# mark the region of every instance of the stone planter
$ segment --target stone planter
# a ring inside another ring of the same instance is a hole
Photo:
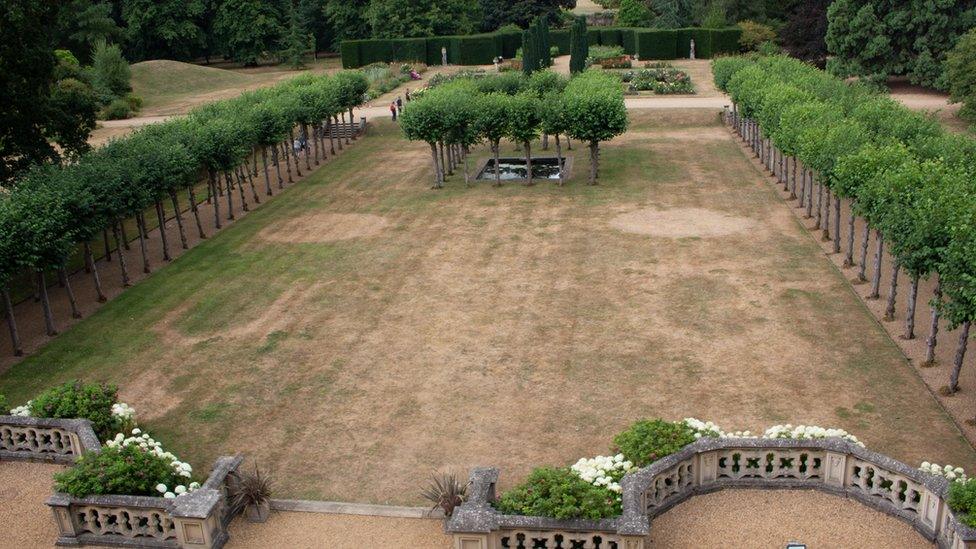
[[[253,523],[263,523],[267,521],[270,515],[271,508],[269,499],[256,504],[250,504],[246,505],[244,514],[247,521]]]
[[[47,505],[51,507],[59,532],[57,545],[83,546],[88,545],[163,548],[220,549],[228,540],[227,527],[232,517],[227,504],[226,480],[232,478],[243,457],[219,457],[206,481],[197,491],[174,499],[140,496],[110,495],[75,498],[67,494],[56,493],[48,499]]]

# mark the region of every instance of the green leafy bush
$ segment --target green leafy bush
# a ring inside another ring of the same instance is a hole
[[[613,441],[617,449],[630,461],[640,467],[646,466],[666,456],[676,452],[686,445],[695,441],[694,431],[684,422],[669,422],[659,419],[637,421],[626,430],[615,436]]]
[[[9,411],[9,405],[4,395],[0,393],[0,415],[8,415]]]
[[[504,493],[494,505],[502,513],[510,514],[551,517],[559,519],[569,519],[573,518],[596,519],[613,517],[621,513],[620,503],[613,493],[604,488],[595,486],[583,480],[568,468],[541,467],[534,470],[523,483]]]
[[[49,389],[31,401],[29,407],[31,416],[49,418],[83,418],[91,421],[93,428],[100,439],[106,440],[122,429],[119,418],[112,413],[112,407],[117,401],[117,386],[109,384],[83,384],[79,381],[74,381]]]
[[[103,108],[102,117],[108,120],[115,120],[126,119],[131,116],[131,109],[128,101],[123,98],[118,98],[113,100]]]
[[[131,445],[123,447],[104,447],[100,453],[87,453],[80,458],[73,467],[55,475],[56,489],[76,497],[105,494],[155,496],[161,496],[156,487],[160,484],[170,487],[179,484],[181,480],[174,470],[169,459],[143,449],[138,446]]]
[[[954,48],[948,53],[946,67],[949,84],[949,90],[953,101],[962,102],[963,106],[960,112],[960,116],[969,121],[976,122],[976,28],[962,36]]]
[[[738,23],[738,27],[741,29],[742,33],[739,39],[739,43],[743,50],[748,51],[756,50],[763,42],[774,41],[777,37],[775,32],[770,26],[748,20],[745,20]]]
[[[950,483],[948,499],[947,503],[951,509],[955,512],[960,520],[967,525],[972,527],[976,527],[976,479],[971,479],[964,482],[954,482]]]
[[[621,57],[625,54],[623,46],[589,46],[589,56],[595,63],[605,59]]]

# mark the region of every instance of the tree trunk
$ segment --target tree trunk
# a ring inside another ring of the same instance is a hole
[[[905,332],[902,339],[910,340],[915,338],[914,330],[915,326],[915,318],[917,302],[918,284],[919,276],[914,274],[910,278],[910,282],[906,318]]]
[[[896,305],[897,287],[898,277],[900,269],[900,264],[898,261],[894,261],[893,263],[890,281],[889,293],[887,299],[886,308],[884,314],[884,321],[890,321],[894,320]]]
[[[833,246],[833,253],[841,253],[841,235],[840,231],[841,215],[841,201],[840,196],[835,194],[834,197],[834,213],[833,226],[834,233],[833,237],[834,241]]]
[[[198,229],[200,239],[206,239],[207,237],[203,229],[199,214],[194,188],[191,184],[188,188],[188,192],[191,209]]]
[[[530,186],[534,184],[533,177],[532,169],[531,146],[531,141],[524,141],[523,143],[525,152],[526,164],[526,185]]]
[[[277,144],[271,145],[272,163],[275,167],[279,189],[283,189],[283,180],[280,167],[280,156],[278,152],[278,148]],[[269,185],[269,195],[271,193]]]
[[[431,150],[432,158],[434,169],[434,173],[435,181],[433,187],[434,189],[441,188],[441,179],[439,163],[438,159],[437,146],[433,141],[429,143]]]
[[[111,248],[110,247],[108,233],[107,229],[103,229],[102,231],[104,251],[104,256],[107,262],[111,262],[112,260]]]
[[[143,272],[147,274],[151,272],[150,264],[148,258],[146,244],[146,237],[147,239],[145,223],[142,213],[136,214],[137,230],[139,237],[140,249],[143,262]]]
[[[44,319],[46,330],[46,334],[49,336],[54,336],[58,334],[58,332],[55,327],[47,289],[44,274],[42,270],[38,270],[36,273],[36,279],[38,287],[38,291],[41,298]]]
[[[449,144],[445,145],[446,150],[446,154],[448,166],[452,174],[456,164],[455,163],[454,154],[454,150],[453,145]]]
[[[312,127],[312,135],[309,136],[313,144],[314,148],[314,163],[317,167],[320,163],[320,151],[319,142],[317,138],[318,130],[317,125],[313,124]],[[313,147],[309,147],[310,150]]]
[[[327,118],[327,123],[326,127],[328,132],[330,151],[333,156],[336,154],[335,143],[335,133],[336,129],[331,119]]]
[[[495,181],[494,186],[498,187],[501,186],[499,161],[500,163],[499,152],[500,144],[499,140],[495,140],[492,145],[492,149],[494,160],[494,169]]]
[[[443,141],[439,141],[439,150],[441,167],[441,171],[442,175],[447,176],[453,175],[453,171],[447,161],[447,155],[445,151],[445,145]]]
[[[174,211],[174,216],[177,223],[178,230],[181,241],[181,246],[184,250],[188,249],[188,244],[182,219],[182,215],[177,195],[175,190],[170,190],[169,192]]]
[[[545,133],[542,136],[542,150],[548,150],[549,146],[549,134]]]
[[[469,167],[468,156],[463,150],[459,151],[463,161],[463,169],[465,185],[466,187],[470,186]]]
[[[89,271],[92,275],[97,298],[97,301],[101,303],[108,301],[102,289],[96,263],[95,263],[90,245],[86,242],[83,246],[84,258],[85,263],[89,266]]]
[[[292,175],[291,162],[291,158],[294,154],[293,150],[290,145],[281,144],[283,157],[284,155],[286,166],[287,182],[290,184],[294,182]],[[296,169],[300,177],[300,169],[296,158]],[[283,188],[283,185],[279,181],[279,188]]]
[[[7,322],[14,356],[23,356],[23,351],[14,315],[14,311],[8,290],[5,288],[0,291],[0,296],[4,303],[5,315]]]
[[[131,250],[125,227],[124,220],[120,224],[120,229],[122,240],[122,245],[126,251]]]
[[[244,173],[247,180],[250,188],[252,192],[252,197],[255,204],[260,204],[260,200],[259,195],[256,190],[251,172],[247,163],[245,163],[244,168]]]
[[[242,205],[243,212],[249,212],[249,205],[246,199],[244,187],[245,179],[244,175],[242,173],[242,167],[236,167],[235,171],[237,178],[237,186],[239,193],[239,195]]]
[[[598,142],[596,141],[591,141],[589,146],[590,148],[591,165],[590,168],[590,176],[589,185],[596,185],[598,174],[598,150],[597,152]]]
[[[799,189],[799,201],[798,208],[801,209],[805,206],[806,196],[807,191],[806,186],[806,172],[805,168],[800,170]]]
[[[130,279],[127,270],[127,266],[124,253],[121,252],[120,243],[120,228],[121,222],[117,222],[112,228],[117,250],[119,250],[118,257],[119,257],[123,288],[130,287],[131,285]]]
[[[289,141],[285,149],[285,154],[291,156],[295,163],[295,172],[298,177],[302,177],[302,171],[301,173],[299,153],[295,151],[294,144],[295,146],[295,140],[293,134],[293,130],[289,130]],[[290,165],[289,167],[289,184],[293,180],[290,176]],[[304,128],[304,124],[300,127]]]
[[[949,393],[955,393],[958,389],[958,382],[960,374],[967,348],[971,321],[965,321],[962,325],[953,364],[953,370],[950,379],[949,388]]]
[[[832,191],[828,188],[825,189],[825,202],[824,215],[822,227],[822,241],[830,241],[830,233],[829,229],[830,225]]]
[[[878,299],[880,296],[880,288],[881,272],[883,253],[884,240],[879,230],[875,230],[875,234],[877,243],[876,247],[875,262],[875,266],[873,275],[872,288],[871,293],[867,299]]]
[[[815,184],[812,170],[806,170],[807,174],[807,208],[805,218],[809,219],[813,217],[812,211],[813,209],[813,199]]]
[[[818,179],[816,183],[817,185],[817,202],[816,209],[817,207],[815,229],[822,229],[822,217],[824,190],[824,186],[822,181]]]
[[[349,134],[352,140],[356,140],[355,123],[353,108],[354,107],[350,107],[348,113],[349,111],[349,122],[350,130]]]
[[[350,141],[350,136],[352,133],[352,125],[351,114],[350,117],[350,121],[346,135],[346,145],[350,144],[351,140]],[[344,126],[345,124],[345,112],[343,112],[342,115],[342,120]]]
[[[787,176],[791,179],[790,190],[790,198],[796,201],[797,197],[796,189],[797,191],[797,160],[795,156],[787,158],[787,164],[788,166],[792,165],[792,175]]]
[[[219,181],[217,176],[209,169],[208,173],[210,193],[214,196],[214,203],[213,201],[214,210],[215,228],[219,230],[221,227],[221,218],[219,210],[219,201],[216,197],[216,191],[219,186]]]
[[[301,125],[302,133],[305,137],[304,156],[305,160],[306,170],[310,172],[311,170],[311,164],[310,160],[311,152],[312,147],[309,146],[308,142],[311,136],[308,130],[308,125],[302,121]]]
[[[848,220],[848,229],[847,247],[845,259],[843,265],[846,268],[854,266],[854,261],[853,256],[854,252],[855,230],[855,218],[852,207]]]
[[[866,282],[867,280],[866,274],[867,264],[867,260],[870,236],[870,227],[865,223],[861,247],[859,266],[860,266],[857,280],[860,282]]]
[[[925,360],[921,366],[931,366],[935,364],[935,351],[937,344],[937,339],[939,328],[939,324],[940,314],[938,305],[941,303],[941,282],[939,281],[935,285],[933,302],[936,304],[932,307],[930,333],[926,343],[926,356]]]
[[[72,318],[78,319],[82,318],[82,314],[78,309],[76,299],[70,284],[64,265],[58,269],[58,275],[60,283],[65,289],[70,305]]]
[[[235,215],[233,209],[233,203],[232,198],[233,192],[233,183],[228,171],[224,171],[224,177],[226,188],[227,207],[228,209],[227,220],[235,220]]]
[[[555,134],[555,143],[557,156],[558,176],[558,182],[559,186],[563,186],[564,182],[563,169],[563,161],[561,145],[560,136],[559,134]]]
[[[339,124],[339,119],[338,115],[332,115],[337,128],[336,139],[340,151],[343,150],[343,142],[342,138],[343,126]]]
[[[160,234],[164,261],[171,261],[171,257],[168,248],[168,240],[165,228],[165,216],[161,203],[158,199],[155,203],[155,207],[157,215]]]

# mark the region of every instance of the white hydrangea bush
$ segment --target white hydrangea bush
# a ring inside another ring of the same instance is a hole
[[[694,432],[695,439],[699,439],[703,437],[722,438],[758,438],[748,430],[742,431],[738,431],[726,432],[713,422],[709,421],[705,421],[695,418],[686,418],[682,421]]]
[[[25,405],[15,407],[10,410],[10,415],[14,416],[25,417],[31,417],[30,408],[32,401],[28,401]]]
[[[947,464],[945,465],[923,461],[918,470],[934,475],[943,477],[952,482],[959,482],[964,483],[969,480],[963,468]]]
[[[127,437],[122,433],[118,433],[115,438],[106,442],[106,447],[117,448],[122,448],[130,446],[139,446],[143,451],[149,452],[169,461],[177,476],[188,479],[192,478],[192,468],[190,464],[180,460],[172,453],[164,450],[161,443],[157,441],[137,427],[131,430],[131,436]],[[191,482],[185,485],[181,484],[174,486],[172,490],[164,484],[157,484],[156,489],[164,498],[173,498],[196,490],[200,485],[196,482]]]
[[[110,413],[124,425],[134,423],[135,409],[127,403],[119,402],[112,405]],[[26,404],[11,409],[9,415],[23,417],[31,417],[30,409],[33,401],[29,400]]]
[[[864,444],[858,440],[855,436],[842,429],[836,428],[825,428],[817,426],[797,425],[786,424],[782,425],[775,425],[767,429],[761,438],[768,439],[807,439],[840,438],[858,445],[864,448]]]
[[[631,461],[625,460],[623,454],[617,454],[613,456],[598,456],[589,459],[581,457],[570,469],[584,481],[599,487],[603,487],[616,494],[619,500],[622,489],[619,482],[625,474],[637,469]]]

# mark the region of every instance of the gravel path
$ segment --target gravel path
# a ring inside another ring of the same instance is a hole
[[[26,549],[37,547],[52,547],[57,537],[57,531],[51,511],[44,503],[52,492],[53,474],[63,468],[57,465],[12,461],[0,461],[0,526],[0,547]]]
[[[696,497],[672,509],[653,522],[651,547],[672,549],[710,547],[763,548],[785,547],[787,542],[797,541],[812,549],[823,547],[906,548],[929,548],[934,547],[918,535],[908,524],[873,510],[855,501],[813,491],[728,490]]]
[[[414,548],[447,549],[451,547],[451,539],[443,533],[443,521],[433,519],[414,519],[294,512],[274,512],[266,524],[252,524],[237,519],[231,526],[227,549],[261,549],[269,547],[307,548],[328,547],[332,549],[357,549],[366,548],[379,549]]]

